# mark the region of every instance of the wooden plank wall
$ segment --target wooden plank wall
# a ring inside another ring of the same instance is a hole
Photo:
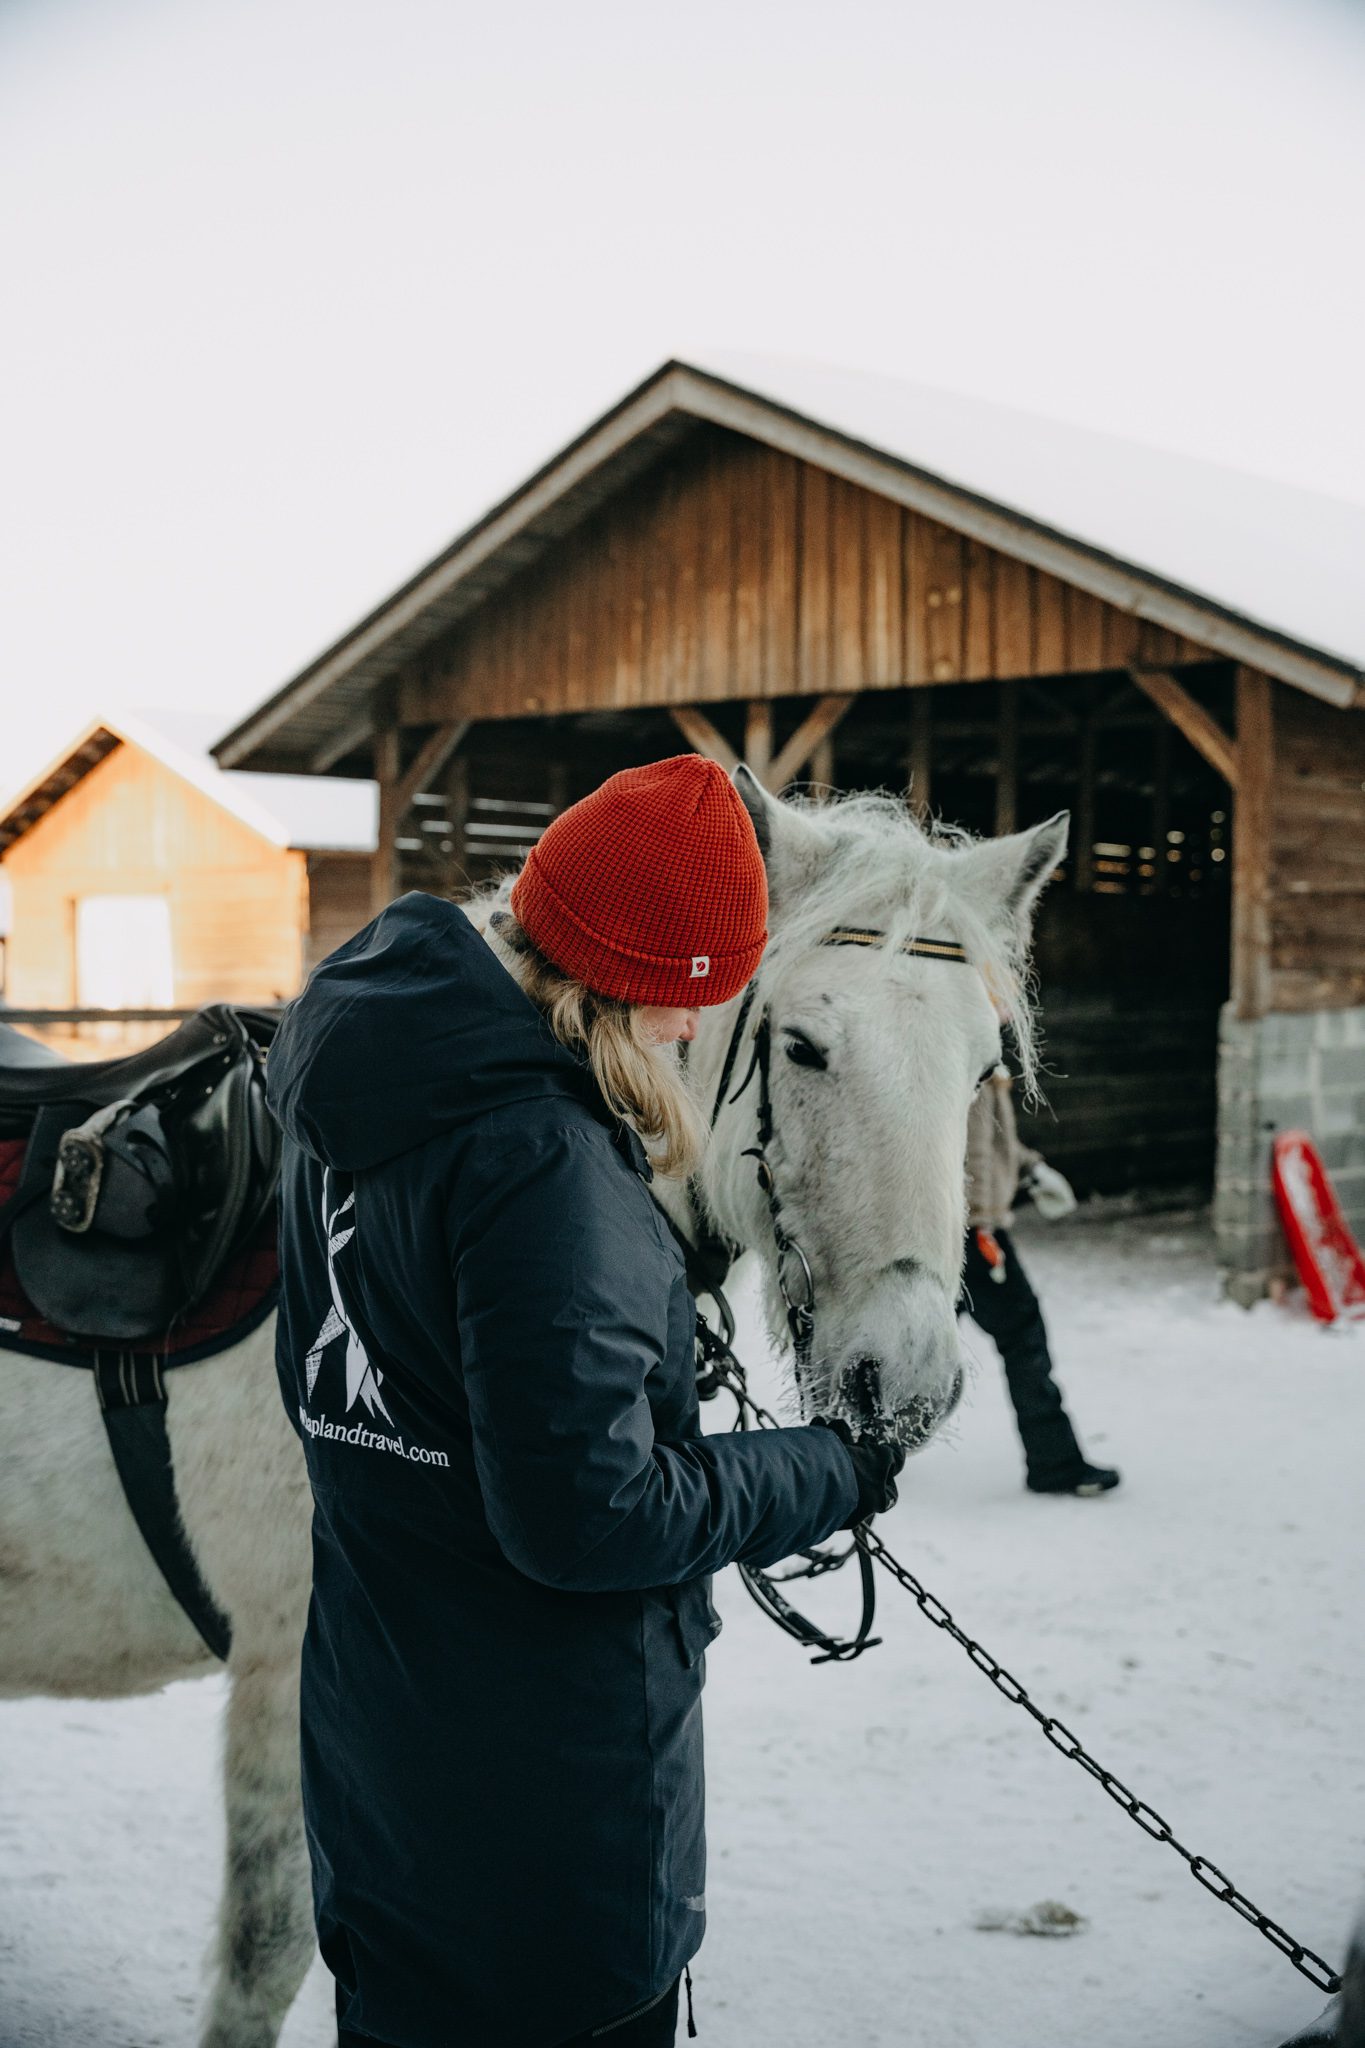
[[[706,427],[688,440],[488,601],[427,657],[399,688],[399,715],[404,723],[783,696],[1121,668],[1130,662],[1173,663],[1201,658],[1201,649],[857,486],[723,429]]]
[[[1365,710],[1341,711],[1278,683],[1273,686],[1269,850],[1268,1008],[1281,1012],[1365,1005]]]
[[[13,933],[8,945],[8,1001],[15,1007],[68,1007],[75,1003],[75,903],[80,897],[105,894],[166,895],[170,904],[176,1006],[196,1006],[210,1001],[269,1002],[291,996],[300,985],[306,902],[305,855],[276,847],[138,748],[125,744],[105,758],[6,853],[5,868],[13,887]]]
[[[1020,1136],[1068,1176],[1079,1194],[1120,1193],[1139,1187],[1188,1187],[1206,1193],[1212,1179],[1217,1121],[1218,1004],[1173,988],[1132,1003],[1122,995],[1079,997],[1049,994],[1045,983],[1046,1108],[1031,1111],[1018,1101]]]

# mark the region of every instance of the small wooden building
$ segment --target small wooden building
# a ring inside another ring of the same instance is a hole
[[[1272,1131],[1287,1120],[1315,1130],[1352,1214],[1365,1225],[1365,584],[1365,511],[1191,460],[894,381],[784,364],[666,365],[215,746],[222,765],[299,774],[375,774],[381,791],[372,903],[407,885],[456,891],[522,854],[551,815],[617,767],[693,745],[729,764],[742,755],[768,782],[890,787],[973,829],[1006,831],[1070,807],[1073,850],[1041,916],[1038,952],[1049,1058],[1048,1108],[1029,1135],[1086,1190],[1215,1185],[1220,1251],[1238,1292],[1252,1296],[1282,1262],[1266,1174]]]
[[[273,1004],[297,992],[308,963],[352,933],[366,919],[374,833],[374,788],[228,774],[143,719],[97,719],[0,814],[0,867],[7,907],[0,943],[0,996],[10,1009],[66,1012],[191,1009],[212,1000]],[[104,1052],[109,1025],[93,1041]]]

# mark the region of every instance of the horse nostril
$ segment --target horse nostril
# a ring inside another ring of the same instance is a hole
[[[842,1393],[844,1402],[850,1413],[863,1427],[872,1427],[879,1421],[881,1414],[881,1392],[880,1371],[877,1360],[864,1356],[854,1360],[844,1375]]]
[[[965,1385],[965,1375],[960,1365],[956,1370],[951,1388],[946,1401],[940,1413],[940,1421],[946,1421],[955,1411],[961,1400]]]

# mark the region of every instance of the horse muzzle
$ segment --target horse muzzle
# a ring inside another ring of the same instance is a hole
[[[962,1395],[965,1377],[959,1365],[942,1397],[914,1394],[898,1406],[889,1406],[883,1395],[880,1368],[875,1360],[866,1357],[855,1360],[842,1377],[834,1406],[856,1432],[892,1436],[910,1452],[923,1448],[957,1407]]]

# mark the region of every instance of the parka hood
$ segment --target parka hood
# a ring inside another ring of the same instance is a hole
[[[321,963],[300,995],[289,1005],[267,1055],[268,1103],[287,1136],[326,1166],[349,1172],[376,1165],[508,1103],[555,1094],[572,1096],[605,1122],[614,1123],[589,1068],[556,1040],[541,1015],[456,904],[413,891],[399,899]]]

